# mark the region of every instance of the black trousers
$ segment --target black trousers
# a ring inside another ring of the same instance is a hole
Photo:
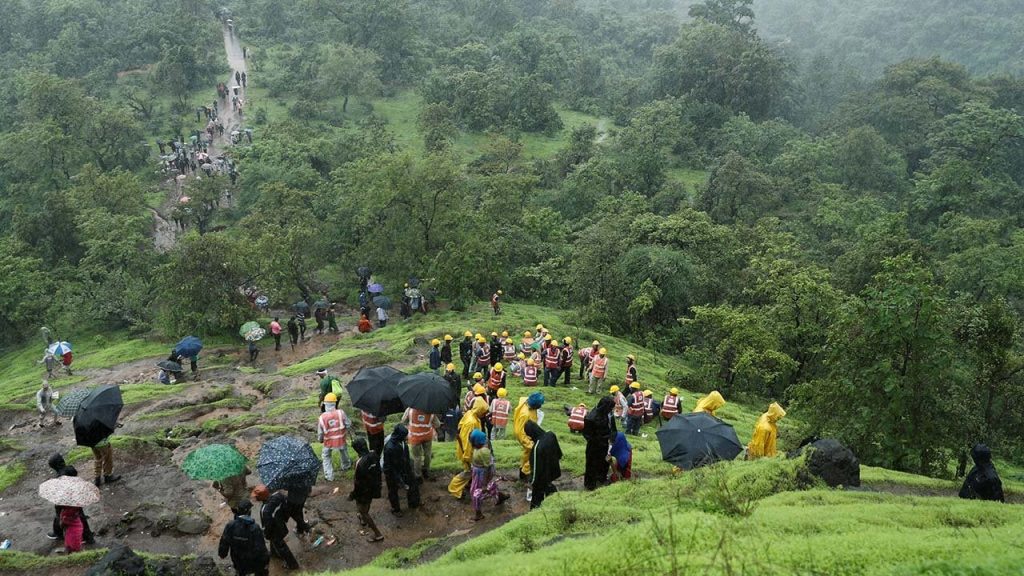
[[[370,450],[374,451],[379,455],[383,453],[384,440],[385,436],[383,432],[375,434],[368,434],[367,439]]]
[[[572,370],[571,366],[561,369],[564,374],[564,385],[569,388],[570,385],[570,379]]]
[[[290,550],[285,541],[284,536],[281,537],[269,539],[271,556],[283,559],[289,568],[298,568],[298,563],[292,552]]]
[[[587,440],[585,455],[585,466],[584,485],[587,490],[592,490],[602,485],[606,482],[609,468],[609,464],[606,459],[608,452],[608,443],[607,439]]]
[[[393,479],[390,475],[386,475],[386,482],[388,490],[388,498],[392,511],[400,511],[401,509],[399,492],[402,487],[399,479]],[[408,504],[409,508],[416,508],[421,506],[418,479],[413,479],[410,483],[407,493]]]
[[[277,334],[273,334],[273,336],[275,343],[275,348],[276,352],[281,350],[281,334],[279,333]]]
[[[304,502],[301,504],[291,502],[288,504],[289,512],[288,517],[294,520],[296,524],[296,532],[300,535],[309,531],[309,527],[304,518]]]
[[[548,483],[544,485],[538,485],[536,484],[532,486],[532,493],[530,509],[539,508],[547,495],[548,496],[557,492],[557,488],[552,483]]]

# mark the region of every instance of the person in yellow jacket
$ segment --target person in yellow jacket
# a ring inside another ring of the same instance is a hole
[[[462,417],[458,425],[459,432],[456,441],[456,457],[461,462],[463,470],[452,479],[448,486],[449,493],[457,499],[461,499],[465,490],[472,480],[471,469],[471,464],[473,449],[470,439],[470,434],[475,430],[483,431],[483,420],[486,416],[488,409],[488,404],[483,397],[478,396],[473,401],[472,407]]]
[[[773,402],[769,406],[767,411],[760,416],[755,426],[751,442],[748,446],[747,458],[751,460],[763,457],[773,457],[777,454],[776,445],[778,431],[777,422],[785,416],[786,412],[778,403]]]
[[[716,416],[715,412],[727,403],[719,391],[713,391],[699,400],[696,405],[694,412],[706,412],[712,416]]]
[[[527,397],[521,397],[515,410],[513,419],[514,433],[523,450],[520,463],[520,480],[527,480],[530,476],[530,456],[533,446],[533,441],[525,431],[525,426],[528,421],[538,422],[537,410],[544,404],[545,399],[543,393],[536,392]]]

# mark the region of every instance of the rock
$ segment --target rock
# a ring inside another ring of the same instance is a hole
[[[204,515],[188,512],[183,512],[178,515],[175,529],[179,532],[185,534],[194,535],[205,534],[209,528],[211,523],[210,519]]]
[[[150,571],[156,576],[185,576],[186,571],[184,562],[178,558],[168,558],[159,560],[152,562]]]
[[[201,555],[196,557],[189,567],[186,572],[186,576],[221,576],[222,574],[215,561],[211,556]]]
[[[115,543],[110,548],[107,554],[89,569],[85,576],[141,576],[145,574],[146,568],[144,560],[128,547],[120,543]]]
[[[840,486],[855,487],[860,487],[859,461],[852,451],[835,439],[820,439],[812,442],[799,449],[796,454],[806,453],[807,469],[814,475],[824,480],[826,484],[832,487]]]

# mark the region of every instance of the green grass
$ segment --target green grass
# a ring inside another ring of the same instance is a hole
[[[107,552],[106,548],[87,550],[73,554],[65,555],[42,556],[32,553],[10,550],[0,552],[0,574],[24,574],[30,571],[48,569],[59,569],[80,566],[84,568],[99,561]],[[20,544],[15,541],[12,545],[16,547]]]
[[[26,466],[22,463],[13,463],[0,466],[0,493],[19,481],[26,472]]]

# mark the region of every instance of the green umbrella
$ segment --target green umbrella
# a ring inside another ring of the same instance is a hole
[[[239,335],[244,338],[249,333],[257,329],[261,328],[260,324],[254,321],[249,321],[242,325],[239,331]]]
[[[239,452],[233,446],[221,444],[211,444],[191,452],[186,457],[182,465],[182,470],[193,480],[220,480],[243,473],[245,471],[247,462],[246,457]]]

